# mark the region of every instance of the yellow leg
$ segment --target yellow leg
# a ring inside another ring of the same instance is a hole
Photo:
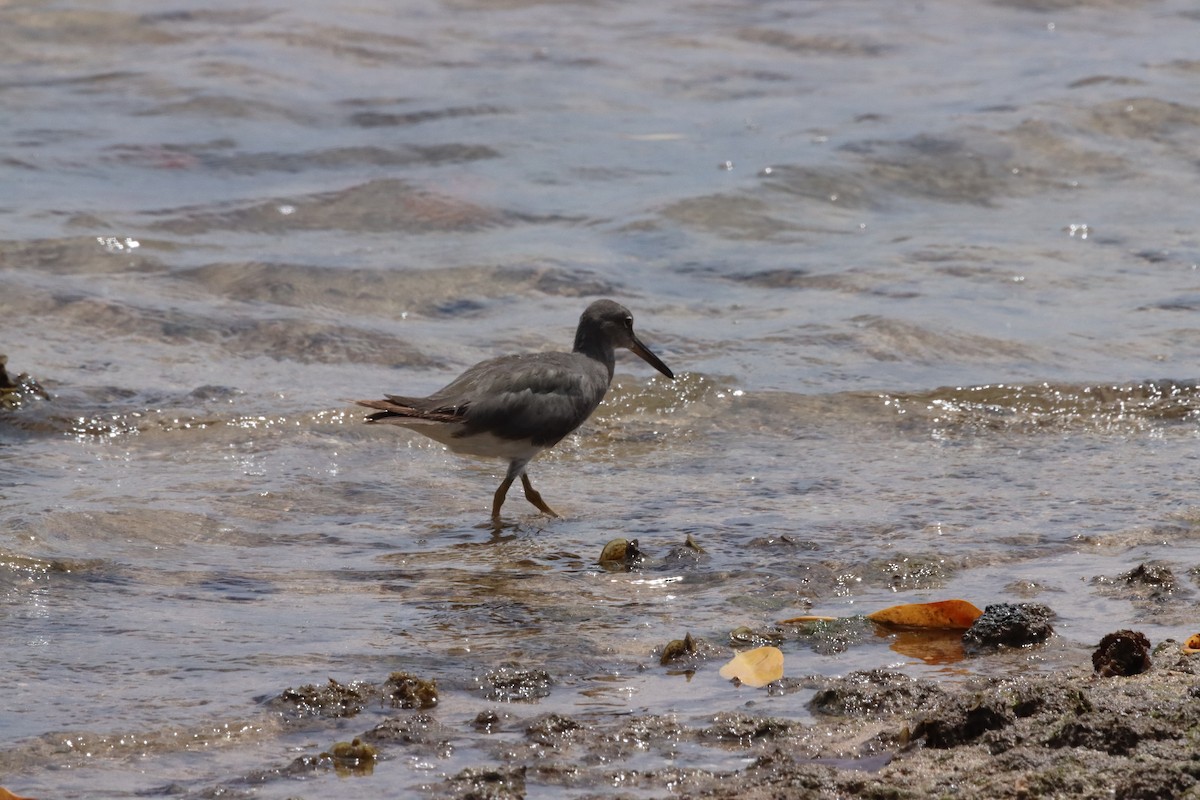
[[[559,518],[560,515],[555,512],[545,503],[540,494],[533,488],[529,479],[526,473],[522,470],[521,475],[521,479],[526,499],[538,509],[552,517]]]

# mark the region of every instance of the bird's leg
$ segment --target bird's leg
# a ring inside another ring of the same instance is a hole
[[[521,474],[524,478],[523,470],[527,461],[521,461],[517,460],[510,463],[508,470],[504,479],[496,491],[494,495],[492,514],[492,518],[494,522],[498,521],[500,517],[500,510],[506,498],[506,495],[517,474]]]
[[[538,509],[552,517],[559,518],[560,515],[555,512],[545,503],[540,494],[532,486],[527,474],[522,470],[520,475],[526,499]]]
[[[505,500],[507,492],[511,485],[514,478],[510,475],[504,479],[494,495],[492,514],[492,519],[497,522],[500,517],[500,510]]]

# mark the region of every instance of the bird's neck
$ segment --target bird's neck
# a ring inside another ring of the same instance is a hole
[[[577,331],[573,350],[577,353],[584,355],[601,363],[606,367],[610,382],[614,373],[615,365],[615,354],[613,346],[606,338],[590,335],[588,331],[581,329]]]

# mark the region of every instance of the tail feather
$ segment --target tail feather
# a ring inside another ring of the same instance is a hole
[[[390,398],[383,400],[355,400],[356,404],[369,408],[377,409],[376,413],[368,415],[366,419],[370,422],[379,422],[397,418],[425,420],[439,422],[462,422],[463,416],[444,410],[426,411],[396,402]]]

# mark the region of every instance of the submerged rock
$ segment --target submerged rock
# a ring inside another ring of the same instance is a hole
[[[793,633],[798,643],[806,645],[819,655],[826,656],[836,655],[847,650],[852,646],[874,635],[874,626],[866,617],[855,616],[836,619],[831,619],[799,623],[785,621],[782,625],[786,626],[784,630]]]
[[[486,673],[476,680],[487,699],[505,702],[528,702],[537,700],[549,695],[553,681],[548,672],[541,669],[521,669],[509,666],[504,666]]]
[[[664,564],[685,565],[693,565],[698,563],[707,556],[707,552],[693,539],[692,535],[688,533],[683,544],[672,547],[663,558]]]
[[[433,754],[442,757],[448,757],[453,751],[452,740],[455,733],[426,712],[408,715],[401,715],[385,720],[361,735],[362,740],[381,745],[401,745],[411,747],[423,753]]]
[[[752,629],[746,626],[741,626],[732,630],[729,635],[729,645],[736,648],[749,647],[775,646],[784,642],[786,638],[785,634],[778,630]]]
[[[560,747],[571,741],[573,732],[580,730],[585,726],[570,717],[552,713],[541,717],[527,724],[525,734],[528,739],[539,744],[551,747]]]
[[[713,739],[725,742],[736,742],[745,745],[761,739],[772,739],[785,736],[793,729],[794,724],[788,721],[773,718],[759,717],[737,712],[722,712],[715,715],[710,726],[699,732],[701,739]]]

